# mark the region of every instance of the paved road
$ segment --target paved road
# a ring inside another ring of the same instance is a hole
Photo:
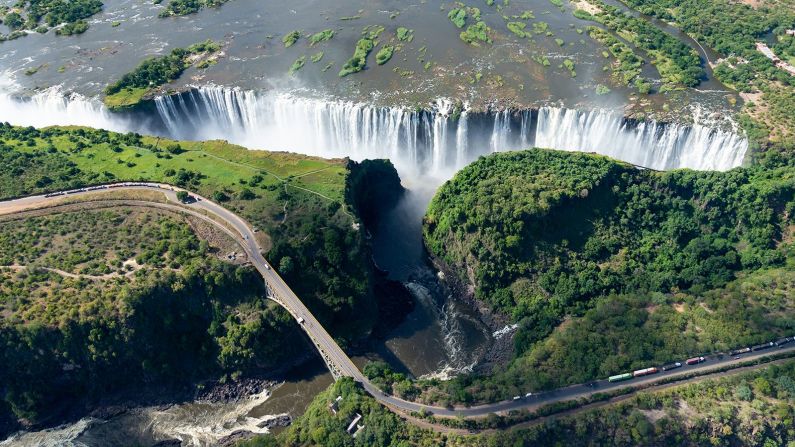
[[[630,380],[614,383],[603,380],[540,393],[532,396],[480,406],[449,408],[435,407],[407,401],[385,394],[371,384],[290,288],[264,258],[251,226],[240,217],[218,204],[192,193],[198,200],[189,204],[181,204],[176,197],[177,188],[167,185],[152,183],[116,184],[112,190],[154,190],[163,192],[172,204],[138,200],[120,200],[125,204],[134,204],[171,209],[191,214],[212,223],[232,236],[241,244],[251,262],[260,273],[277,299],[300,323],[318,349],[335,376],[348,376],[361,383],[366,391],[379,401],[394,410],[408,412],[424,410],[439,416],[460,416],[473,418],[522,409],[533,410],[550,403],[587,397],[595,393],[609,391],[627,387],[654,383],[662,379],[715,369],[778,353],[795,351],[795,343],[742,355],[739,359],[726,355],[705,356],[705,361],[696,365],[684,365],[680,368]],[[97,190],[81,191],[55,196],[32,196],[0,203],[0,215],[17,213],[33,209],[55,205],[65,197],[87,196]],[[91,200],[113,204],[110,200],[98,197]]]

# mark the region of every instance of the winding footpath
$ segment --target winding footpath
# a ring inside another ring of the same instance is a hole
[[[453,417],[476,418],[517,410],[535,410],[553,403],[590,397],[594,394],[607,392],[629,387],[649,386],[661,380],[696,374],[705,374],[704,378],[712,378],[721,373],[713,371],[775,354],[795,353],[795,343],[743,355],[738,358],[726,355],[705,356],[704,362],[694,365],[684,365],[679,368],[615,383],[602,380],[534,394],[518,396],[512,400],[470,407],[438,407],[407,401],[384,393],[369,381],[285,282],[264,258],[252,226],[236,214],[220,205],[188,191],[195,200],[190,203],[181,203],[176,195],[181,189],[167,184],[129,182],[44,195],[33,196],[0,202],[0,216],[16,215],[33,211],[60,212],[81,204],[95,204],[100,207],[139,206],[165,209],[191,215],[207,221],[234,238],[245,251],[252,265],[259,271],[266,283],[271,298],[289,311],[309,337],[323,358],[335,378],[350,377],[361,384],[368,393],[391,410],[398,413],[424,412],[441,417]],[[156,191],[165,194],[166,202],[135,197],[134,199],[105,197],[110,191]],[[68,201],[72,198],[80,198],[80,201]]]

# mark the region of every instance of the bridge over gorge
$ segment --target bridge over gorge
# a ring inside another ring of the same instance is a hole
[[[767,351],[745,355],[739,360],[732,356],[710,355],[702,363],[643,377],[638,377],[625,382],[610,383],[606,380],[580,384],[505,401],[469,407],[438,407],[407,401],[384,393],[372,385],[292,290],[264,258],[252,227],[234,213],[218,204],[194,194],[196,201],[185,205],[177,199],[176,193],[184,190],[165,184],[133,182],[89,187],[80,189],[22,198],[0,202],[0,216],[6,215],[23,216],[30,211],[47,209],[53,213],[67,212],[81,204],[89,203],[96,207],[138,206],[166,209],[183,213],[202,219],[223,231],[237,241],[245,251],[251,263],[261,274],[266,284],[268,297],[284,307],[299,323],[323,359],[335,379],[350,377],[361,384],[370,395],[393,411],[405,413],[425,411],[438,416],[474,418],[521,409],[534,410],[552,403],[578,399],[627,387],[647,386],[673,377],[701,374],[706,378],[719,374],[728,374],[723,369],[744,362],[761,359],[771,353]],[[165,194],[167,201],[139,198],[114,198],[107,193],[113,190],[155,190]],[[795,353],[795,345],[777,347],[776,353]]]
[[[74,206],[77,196],[84,202],[90,202],[100,206],[117,206],[130,205],[165,209],[195,216],[215,226],[236,240],[246,253],[251,263],[259,272],[265,281],[268,297],[284,307],[299,323],[317,349],[335,379],[347,376],[359,381],[364,380],[364,376],[303,303],[265,259],[251,226],[237,215],[222,206],[196,194],[190,193],[196,200],[189,203],[182,203],[175,194],[182,189],[169,185],[156,183],[129,182],[95,186],[37,196],[27,197],[0,203],[0,215],[18,213],[43,208],[47,208],[57,212],[59,208]],[[165,194],[168,203],[144,200],[111,199],[106,193],[120,190],[156,190]]]

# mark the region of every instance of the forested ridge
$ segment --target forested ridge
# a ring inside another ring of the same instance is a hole
[[[795,281],[790,253],[795,187],[791,162],[772,159],[762,165],[722,172],[671,171],[663,173],[643,170],[596,155],[535,149],[487,156],[465,168],[440,189],[430,205],[424,226],[427,249],[462,283],[473,285],[476,297],[520,325],[514,339],[516,358],[508,367],[490,376],[463,376],[448,382],[420,382],[426,400],[472,402],[505,398],[528,389],[539,389],[577,383],[636,367],[679,359],[690,354],[731,348],[789,334],[795,327],[791,289]]]

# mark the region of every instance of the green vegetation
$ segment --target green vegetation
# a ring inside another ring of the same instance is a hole
[[[392,57],[395,49],[393,45],[385,45],[376,53],[376,61],[378,65],[383,65],[387,63]]]
[[[293,74],[302,68],[305,64],[306,60],[306,57],[307,56],[303,55],[294,61],[289,70],[289,74]],[[322,53],[321,56],[322,58]]]
[[[105,104],[112,109],[120,109],[132,107],[138,104],[159,87],[178,78],[193,62],[208,60],[212,55],[220,50],[220,45],[210,40],[192,45],[186,49],[177,48],[167,55],[144,60],[133,72],[123,75],[121,79],[105,88]]]
[[[285,48],[288,48],[297,42],[301,36],[300,32],[296,30],[294,30],[285,35],[282,39],[283,45],[284,43]]]
[[[608,5],[600,0],[587,0],[601,11],[593,15],[580,13],[579,17],[595,21],[604,25],[631,43],[647,52],[656,68],[659,72],[664,84],[663,89],[669,89],[678,86],[685,86],[692,87],[698,85],[705,74],[701,66],[700,56],[692,49],[684,43],[656,27],[644,19],[633,17],[616,7]]]
[[[534,55],[530,57],[533,60],[544,67],[548,67],[551,66],[551,63],[546,55]]]
[[[604,95],[610,93],[610,88],[602,84],[598,84],[595,89],[597,95]]]
[[[84,33],[89,27],[88,23],[82,20],[72,23],[68,23],[55,30],[57,35],[62,35],[66,36]]]
[[[317,63],[317,62],[321,61],[324,55],[324,52],[320,51],[321,52],[316,53],[313,55],[310,58],[313,63]]]
[[[115,210],[32,218],[0,225],[0,264],[29,266],[29,270],[0,270],[0,360],[9,367],[0,369],[0,392],[14,416],[37,421],[53,403],[90,398],[126,386],[163,381],[183,383],[227,374],[237,376],[255,368],[271,367],[305,346],[283,340],[300,338],[288,314],[265,299],[261,279],[253,270],[220,263],[213,249],[194,235],[182,216]],[[222,142],[179,142],[100,130],[55,128],[41,130],[0,125],[0,190],[2,199],[113,181],[144,180],[176,184],[217,199],[256,226],[269,260],[285,269],[279,272],[319,319],[344,344],[369,332],[377,315],[376,301],[372,298],[373,274],[361,231],[354,227],[353,211],[367,218],[375,205],[368,191],[379,192],[378,201],[393,200],[398,189],[395,170],[388,163],[331,161],[284,153],[250,151]],[[99,279],[70,278],[44,268],[56,268],[75,274],[110,275]],[[72,374],[62,375],[63,365],[77,365]],[[0,420],[6,408],[0,403]]]
[[[552,4],[558,7],[563,7],[563,0],[549,0]]]
[[[509,397],[524,389],[539,389],[587,380],[645,364],[679,359],[693,353],[731,348],[785,334],[795,328],[790,286],[795,279],[789,260],[791,214],[786,210],[795,207],[795,185],[789,163],[777,160],[724,173],[681,170],[663,173],[641,170],[598,156],[542,150],[488,156],[465,168],[439,190],[425,217],[425,238],[429,251],[452,270],[450,277],[474,287],[476,297],[496,311],[508,315],[521,326],[515,336],[516,357],[507,368],[489,377],[461,377],[445,383],[422,384],[430,401],[446,396],[465,403]]]
[[[254,270],[222,263],[212,253],[217,250],[198,238],[184,217],[150,209],[118,208],[111,210],[79,210],[56,215],[0,222],[0,264],[26,266],[19,270],[0,267],[0,358],[5,366],[0,371],[3,409],[7,406],[12,414],[0,416],[37,422],[57,405],[99,397],[115,390],[157,382],[181,385],[209,377],[245,372],[255,368],[273,368],[300,349],[285,347],[287,337],[297,337],[297,327],[287,312],[266,300],[262,282]],[[52,268],[87,275],[102,275],[97,279],[75,278],[46,269]]]
[[[363,30],[361,34],[363,38],[366,38],[374,41],[385,31],[385,27],[382,25],[367,25]]]
[[[414,37],[414,31],[410,29],[403,27],[398,27],[396,31],[396,36],[399,41],[405,42],[409,42],[413,41]]]
[[[230,198],[224,205],[237,212],[268,236],[263,244],[269,251],[268,256],[275,264],[284,256],[292,257],[298,270],[290,273],[282,272],[285,279],[336,336],[349,337],[360,332],[359,322],[371,315],[367,299],[360,300],[369,294],[367,262],[359,263],[364,255],[359,233],[353,230],[346,189],[355,187],[346,184],[348,172],[354,165],[289,154],[247,150],[224,142],[176,142],[131,134],[124,135],[102,131],[55,128],[44,130],[3,126],[0,130],[0,158],[6,168],[0,171],[0,190],[5,198],[113,181],[146,180],[166,182],[189,188],[207,197],[221,191]],[[241,198],[245,189],[253,191],[256,197],[252,200]]]
[[[475,24],[468,25],[465,30],[459,34],[460,39],[473,46],[480,46],[480,43],[492,43],[490,35],[492,31],[481,19],[481,13],[479,9],[475,7],[467,7],[462,3],[457,3],[458,7],[453,9],[448,13],[448,17],[455,26],[460,29],[465,27],[468,19],[471,18]]]
[[[743,109],[745,115],[740,121],[755,146],[790,153],[795,146],[795,115],[789,112],[795,108],[795,77],[778,68],[755,48],[755,42],[765,40],[772,35],[777,43],[772,46],[787,58],[789,54],[787,48],[791,39],[786,37],[785,30],[795,28],[795,14],[791,2],[763,0],[758,8],[744,2],[697,0],[674,1],[626,0],[628,5],[645,13],[672,23],[705,46],[713,48],[724,56],[716,68],[714,73],[719,80],[743,93],[754,93]]]
[[[630,47],[607,31],[595,26],[589,26],[587,29],[590,36],[595,40],[603,44],[616,59],[612,67],[613,80],[620,85],[629,85],[634,84],[641,93],[648,93],[651,87],[650,83],[641,77],[641,68],[644,63],[643,59],[636,55]]]
[[[454,8],[448,13],[448,17],[453,24],[459,29],[464,27],[466,23],[467,15],[466,8]]]
[[[363,38],[358,40],[354,54],[343,66],[339,73],[339,77],[344,77],[348,75],[362,71],[366,65],[366,58],[372,50],[374,46],[373,38]]]
[[[322,31],[314,34],[309,37],[310,46],[313,46],[318,43],[330,40],[334,37],[335,31],[332,29],[326,29]],[[286,43],[285,41],[285,45],[288,46]]]
[[[574,62],[572,60],[568,59],[564,59],[562,63],[562,66],[567,69],[572,77],[576,77],[575,66]]]
[[[793,441],[793,420],[795,412],[795,363],[791,361],[760,370],[654,392],[642,392],[626,401],[556,419],[530,428],[473,435],[445,434],[418,427],[399,418],[378,404],[349,379],[341,380],[316,397],[304,416],[296,420],[290,428],[277,436],[266,435],[238,444],[239,447],[268,447],[305,445],[330,447],[375,445],[387,447],[418,446],[469,446],[473,447],[559,445],[599,445],[622,446],[653,445],[701,446],[706,445],[790,445]],[[345,430],[356,414],[361,414],[363,427],[354,439]],[[492,415],[481,421],[484,425],[497,427],[502,420],[511,418]],[[341,395],[336,416],[327,406]],[[465,428],[470,425],[468,421],[454,420],[449,421]]]
[[[84,20],[102,11],[103,3],[99,0],[20,0],[10,9],[0,10],[1,22],[13,31],[7,35],[0,35],[0,42],[14,39],[28,34],[22,30],[34,30],[40,33],[45,33],[51,28],[61,25],[55,32],[60,35],[80,34],[88,30],[88,23]]]
[[[491,30],[483,21],[479,21],[472,25],[470,24],[464,32],[460,33],[459,37],[465,42],[473,46],[479,46],[480,42],[487,43],[491,43],[492,41],[489,35]]]
[[[525,31],[527,24],[523,22],[508,22],[506,25],[509,30],[514,34],[521,38],[529,37],[531,34]]]
[[[159,13],[159,17],[182,16],[195,13],[206,7],[211,7],[218,8],[229,0],[170,0],[165,9]],[[161,0],[156,3],[160,3]]]

